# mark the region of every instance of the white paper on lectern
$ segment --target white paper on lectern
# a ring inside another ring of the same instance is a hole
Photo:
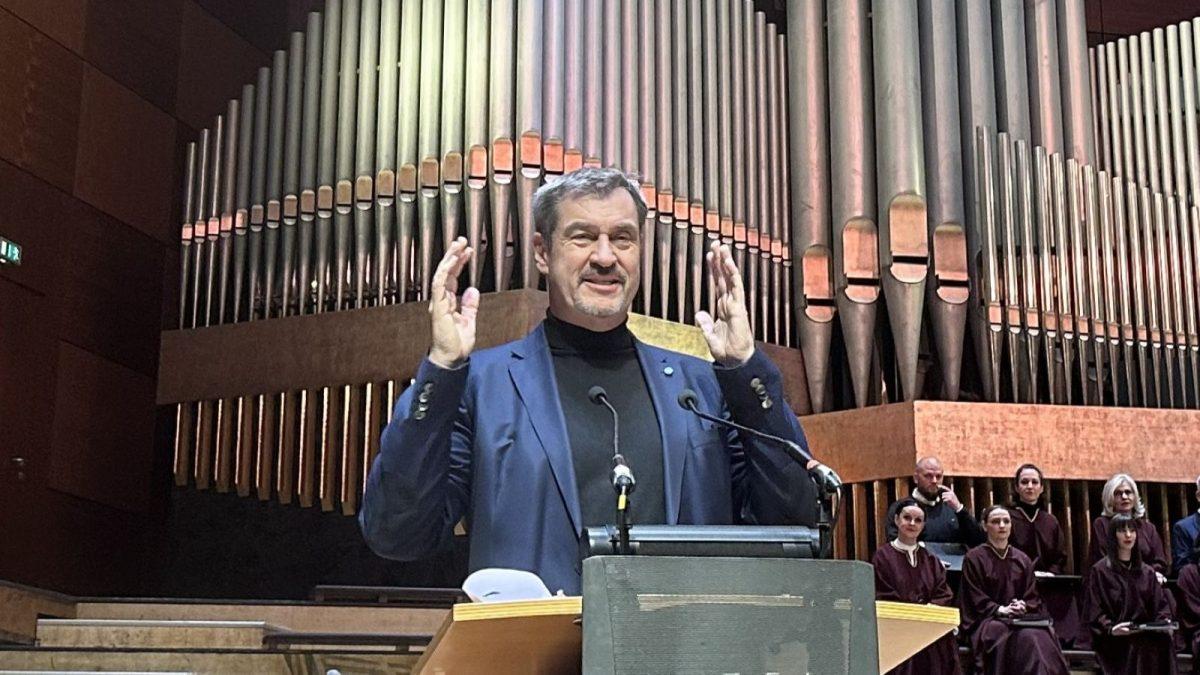
[[[502,568],[487,568],[478,570],[467,577],[463,584],[462,588],[473,602],[499,602],[523,600],[533,600],[550,598],[551,594],[545,584],[537,575],[527,571]]]

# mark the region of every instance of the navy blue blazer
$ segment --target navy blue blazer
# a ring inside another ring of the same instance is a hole
[[[1182,568],[1190,562],[1198,562],[1195,552],[1197,543],[1200,539],[1200,513],[1193,513],[1174,524],[1171,534],[1172,560],[1172,576],[1177,577]]]
[[[540,325],[523,339],[474,353],[463,367],[447,371],[424,360],[414,381],[397,403],[368,480],[358,520],[366,541],[378,555],[397,560],[417,560],[450,543],[456,523],[465,518],[469,536],[470,570],[500,566],[538,573],[552,592],[581,593],[581,528],[603,523],[582,523],[571,451],[544,329]],[[664,499],[668,524],[816,524],[816,488],[805,468],[771,445],[741,438],[693,415],[676,404],[683,388],[695,390],[701,410],[731,417],[743,424],[794,440],[808,449],[800,423],[783,398],[780,370],[759,350],[741,367],[723,368],[697,358],[636,342],[636,350],[661,429],[664,458]]]

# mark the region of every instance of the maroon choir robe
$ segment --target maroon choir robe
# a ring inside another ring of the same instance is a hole
[[[1062,573],[1066,555],[1062,529],[1056,517],[1043,509],[1037,509],[1032,518],[1018,506],[1010,510],[1012,517],[1011,535],[1009,543],[1030,557],[1033,562],[1035,570],[1058,574]]]
[[[910,562],[909,554],[888,543],[880,547],[875,553],[872,560],[875,572],[876,598],[880,600],[948,606],[952,604],[953,594],[948,585],[943,565],[936,557],[930,554],[922,547],[918,547],[913,555],[915,566]],[[889,672],[898,675],[955,675],[961,672],[954,632],[944,636]]]
[[[1010,509],[1012,525],[1009,543],[1029,556],[1033,562],[1035,571],[1062,574],[1066,558],[1064,535],[1060,524],[1056,517],[1042,508],[1036,509],[1031,517],[1019,504]],[[1079,612],[1074,590],[1060,584],[1051,584],[1040,588],[1046,611],[1054,621],[1055,630],[1063,647],[1073,646],[1078,641],[1080,630]]]
[[[1092,645],[1103,672],[1109,675],[1167,675],[1176,673],[1172,636],[1164,633],[1136,633],[1124,636],[1113,636],[1110,629],[1118,623],[1127,622],[1141,623],[1172,620],[1172,613],[1167,591],[1158,581],[1154,570],[1145,564],[1133,569],[1105,558],[1095,564],[1087,576],[1084,593],[1084,618],[1092,634]]]
[[[1003,556],[987,543],[969,551],[964,558],[960,591],[963,625],[970,638],[976,671],[993,675],[1067,675],[1068,667],[1053,630],[1043,627],[1014,627],[997,615],[997,610],[1017,598],[1026,602],[1027,618],[1044,615],[1041,599],[1036,588],[1033,564],[1029,557],[1009,545]]]
[[[1178,613],[1184,636],[1188,641],[1193,658],[1193,670],[1200,664],[1200,563],[1194,563],[1184,566],[1180,571],[1177,582],[1177,587],[1179,594]]]
[[[1169,567],[1166,551],[1161,538],[1153,524],[1144,518],[1136,518],[1135,522],[1137,531],[1137,545],[1144,563],[1148,564],[1156,571],[1164,575],[1168,573]],[[1111,517],[1105,516],[1100,516],[1093,521],[1091,529],[1091,538],[1087,563],[1090,567],[1107,555],[1107,543]]]

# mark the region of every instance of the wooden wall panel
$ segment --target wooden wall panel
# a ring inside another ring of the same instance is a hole
[[[147,594],[163,524],[160,514],[168,496],[168,457],[156,452],[155,433],[164,433],[153,398],[161,326],[175,314],[182,143],[211,118],[267,58],[190,0],[0,0],[0,233],[24,246],[24,265],[0,270],[0,422],[5,434],[0,459],[0,578],[81,594]],[[175,111],[177,99],[187,102],[190,117],[182,121]],[[18,480],[11,457],[24,458],[24,480]],[[179,62],[184,40],[192,51],[187,66]],[[188,94],[179,95],[181,73],[186,73]],[[228,83],[231,92],[218,91],[213,82]]]
[[[0,6],[68,49],[78,54],[82,53],[84,38],[84,29],[88,0],[0,0]]]
[[[172,214],[172,205],[181,180],[176,159],[176,125],[172,118],[111,78],[89,66],[85,66],[82,79],[78,147],[75,176],[74,195],[164,243],[177,247],[179,235],[179,216]]]
[[[60,275],[61,290],[56,302],[57,320],[63,339],[152,378],[157,370],[161,308],[163,301],[161,287],[164,247],[129,226],[114,220],[82,204],[78,204],[72,212],[76,228],[72,235],[61,240],[59,248],[63,254]]]
[[[88,5],[84,52],[87,61],[162,110],[171,113],[176,99],[176,82],[179,60],[179,32],[182,0],[123,0],[116,2],[109,0],[94,1]]]
[[[22,245],[25,263],[19,267],[5,266],[0,268],[0,279],[6,279],[32,289],[40,294],[55,294],[60,285],[57,273],[62,236],[51,223],[64,222],[73,197],[6,161],[0,159],[0,234]]]
[[[138,512],[146,510],[150,500],[153,456],[145,450],[153,446],[154,420],[153,416],[113,414],[119,410],[147,410],[153,407],[154,380],[65,342],[59,342],[57,380],[54,408],[56,418],[51,442],[49,487],[123,510]]]
[[[1085,0],[1088,31],[1113,35],[1130,35],[1190,19],[1200,14],[1200,4],[1193,0]]]
[[[6,162],[0,161],[0,217],[4,235],[24,245],[25,264],[0,270],[0,277],[25,285],[47,296],[46,307],[49,323],[41,328],[44,333],[63,336],[66,340],[150,377],[156,373],[163,301],[164,261],[168,248],[131,227],[100,212]]]
[[[79,93],[82,75],[82,62],[66,49],[9,12],[0,9],[0,146],[0,159],[5,159],[70,192],[74,179],[74,166],[78,124]]]
[[[43,327],[51,323],[44,298],[32,291],[0,278],[0,352],[0,410],[13,412],[3,417],[3,441],[0,445],[0,470],[7,479],[12,479],[10,459],[15,456],[24,457],[28,463],[28,480],[5,485],[30,484],[46,469],[41,459],[47,452],[52,414],[56,355],[54,340],[47,340]]]
[[[907,474],[918,457],[938,455],[948,474],[1009,479],[1018,464],[1034,459],[1049,478],[1104,480],[1116,472],[1126,472],[1148,481],[1179,483],[1195,480],[1195,457],[1200,456],[1200,438],[1194,431],[1200,424],[1200,411],[1190,410],[918,401],[807,416],[801,419],[814,454],[839,470],[845,480],[855,482]]]
[[[294,29],[303,30],[308,9],[322,10],[325,4],[323,0],[310,0],[298,3],[294,0],[283,2],[248,2],[244,0],[196,0],[197,4],[208,13],[236,31],[240,36],[263,52],[269,52],[280,47],[283,43],[281,39],[289,25]],[[289,23],[288,19],[294,13],[299,13],[300,17],[299,23]]]
[[[16,579],[36,569],[31,559],[40,553],[25,548],[39,546],[37,519],[22,506],[33,501],[48,469],[48,451],[52,421],[56,355],[54,341],[45,339],[43,327],[50,322],[44,298],[35,292],[0,277],[0,409],[3,413],[4,442],[0,446],[0,508],[4,515],[0,517],[0,578]],[[24,464],[22,477],[13,462],[19,458]]]
[[[257,67],[270,64],[268,54],[257,49],[232,30],[194,3],[184,0],[182,4],[178,80],[175,113],[180,120],[197,130],[211,125],[215,115],[224,112],[229,99],[240,95],[242,85],[255,81]],[[286,39],[280,35],[275,42],[280,48],[286,45]]]

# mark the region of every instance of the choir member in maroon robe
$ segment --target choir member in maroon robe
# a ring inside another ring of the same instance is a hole
[[[1044,494],[1045,485],[1042,471],[1035,464],[1024,464],[1016,470],[1013,485],[1012,531],[1009,543],[1032,559],[1036,576],[1051,576],[1061,574],[1066,558],[1064,535],[1058,519],[1048,511]],[[1055,632],[1064,648],[1074,646],[1081,630],[1075,590],[1059,583],[1039,587],[1046,611],[1054,621]]]
[[[906,498],[899,502],[894,520],[898,535],[896,539],[878,548],[871,560],[875,570],[877,600],[892,601],[950,606],[954,597],[947,583],[943,564],[917,542],[925,526],[925,513],[914,499]],[[961,673],[954,632],[944,636],[889,672],[898,675],[954,675]]]
[[[1044,495],[1044,481],[1042,471],[1034,464],[1024,464],[1018,469],[1014,478],[1013,495],[1012,527],[1010,544],[1030,557],[1034,564],[1035,571],[1061,575],[1066,556],[1062,529],[1056,517],[1047,511]]]
[[[968,634],[977,671],[991,675],[1067,675],[1068,667],[1051,627],[1032,625],[1049,618],[1042,612],[1041,599],[1036,588],[1033,563],[1028,556],[1009,544],[1012,517],[1004,506],[990,506],[983,512],[983,524],[989,541],[968,552],[964,558],[960,591],[963,625]]]
[[[1109,538],[1109,522],[1114,515],[1123,514],[1133,518],[1138,532],[1138,547],[1143,562],[1150,565],[1159,576],[1160,584],[1165,581],[1169,565],[1165,548],[1161,537],[1153,524],[1145,518],[1145,508],[1140,498],[1136,482],[1127,474],[1115,474],[1105,485],[1102,493],[1103,513],[1093,521],[1089,548],[1088,565],[1093,565],[1105,557],[1108,552],[1107,545]]]
[[[1178,595],[1178,614],[1183,634],[1190,648],[1193,658],[1193,671],[1200,662],[1200,545],[1196,546],[1194,559],[1198,562],[1193,562],[1186,565],[1180,570],[1177,581]]]
[[[1092,635],[1092,645],[1103,672],[1110,675],[1167,675],[1176,673],[1172,634],[1140,631],[1138,625],[1152,622],[1171,622],[1172,614],[1168,593],[1151,567],[1143,562],[1137,546],[1138,532],[1135,518],[1119,514],[1110,521],[1107,555],[1093,566],[1087,576],[1084,594],[1084,616]]]

